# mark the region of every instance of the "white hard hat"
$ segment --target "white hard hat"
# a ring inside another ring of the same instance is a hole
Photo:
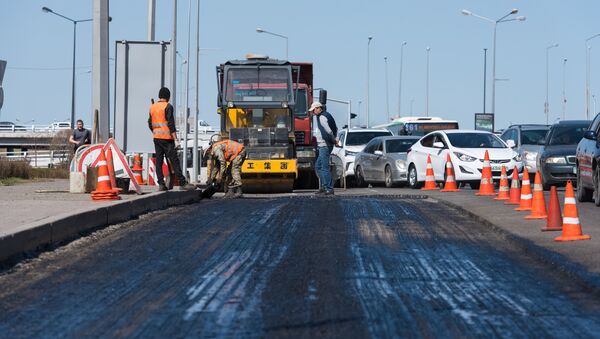
[[[322,107],[322,104],[320,102],[316,101],[315,102],[314,101],[310,107],[309,111],[313,111],[315,108]]]

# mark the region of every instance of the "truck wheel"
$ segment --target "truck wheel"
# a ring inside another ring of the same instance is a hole
[[[576,196],[578,201],[581,202],[587,202],[592,200],[592,192],[588,189],[586,189],[583,185],[581,176],[579,166],[577,166],[577,181],[576,179],[577,189]]]
[[[408,176],[408,183],[409,187],[413,189],[417,189],[420,188],[421,184],[418,180],[416,168],[415,167],[412,163],[409,167]]]

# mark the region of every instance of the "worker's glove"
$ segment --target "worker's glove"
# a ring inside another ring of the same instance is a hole
[[[181,142],[180,144],[179,140],[176,139],[175,142],[175,148],[177,149],[181,149]]]

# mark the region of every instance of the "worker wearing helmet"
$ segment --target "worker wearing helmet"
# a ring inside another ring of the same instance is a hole
[[[221,183],[228,185],[228,190],[225,196],[227,198],[237,198],[242,197],[241,167],[246,157],[246,151],[244,145],[229,139],[223,140],[219,137],[214,142],[211,138],[211,144],[207,152],[212,158],[214,167],[213,167],[208,183],[209,185],[217,181],[219,174],[221,178]],[[227,164],[229,161],[229,169]]]

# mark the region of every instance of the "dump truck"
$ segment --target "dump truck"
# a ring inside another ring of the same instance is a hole
[[[304,63],[293,63],[283,60],[270,59],[266,56],[248,55],[246,60],[232,60],[217,66],[218,96],[218,112],[220,116],[220,136],[245,144],[247,156],[242,168],[243,192],[291,192],[295,185],[307,186],[304,182],[299,183],[298,180],[309,180],[313,179],[305,173],[314,169],[315,151],[312,145],[311,120],[307,107],[312,94],[312,64]]]

